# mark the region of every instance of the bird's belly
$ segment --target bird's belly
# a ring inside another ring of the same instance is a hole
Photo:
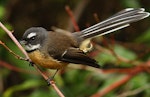
[[[48,56],[44,56],[44,54],[39,52],[39,50],[35,50],[37,51],[34,51],[30,53],[28,53],[28,55],[32,61],[32,62],[45,68],[54,69],[60,69],[66,66],[68,63],[58,61],[53,59],[52,57]]]

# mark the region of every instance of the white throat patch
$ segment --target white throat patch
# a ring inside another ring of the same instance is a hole
[[[29,38],[33,37],[37,35],[37,34],[33,32],[29,34],[28,34],[27,38]]]
[[[33,45],[29,44],[27,45],[25,45],[25,49],[28,51],[32,51],[33,50],[38,49],[42,46],[39,44]]]

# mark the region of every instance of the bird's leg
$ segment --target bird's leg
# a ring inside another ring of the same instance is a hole
[[[50,81],[52,81],[59,70],[58,68],[55,73],[54,73],[52,77],[50,77],[46,80],[48,84],[49,87],[51,85]]]

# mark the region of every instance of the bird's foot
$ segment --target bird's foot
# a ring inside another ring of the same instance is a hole
[[[47,81],[49,87],[51,84],[51,82],[53,82],[53,80],[58,71],[58,69],[57,69],[53,76],[48,78],[46,81]]]
[[[29,66],[33,66],[34,64],[34,63],[30,61],[29,64]]]
[[[53,81],[54,78],[52,77],[48,78],[46,81],[48,86],[50,86]]]

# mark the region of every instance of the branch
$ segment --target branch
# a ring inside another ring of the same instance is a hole
[[[101,97],[105,95],[111,91],[115,89],[121,85],[122,85],[130,80],[133,76],[134,75],[128,75],[126,76],[119,81],[116,82],[107,87],[102,90],[101,90],[97,93],[91,96],[92,97]]]
[[[15,53],[5,45],[5,43],[0,40],[0,45],[1,45],[13,55],[18,59],[27,61],[29,60],[20,56]]]
[[[24,49],[17,40],[14,36],[11,31],[9,31],[0,21],[0,26],[9,36],[18,47],[26,57],[27,58],[24,58],[30,60],[25,50]],[[54,81],[50,81],[51,84],[60,97],[64,97],[64,95],[62,93],[55,84]],[[34,66],[37,70],[42,76],[46,81],[48,78],[48,76],[47,76],[42,72],[40,70],[35,64]],[[7,46],[1,42],[1,45],[2,43],[4,47],[16,57],[18,58],[18,55],[16,54],[13,53],[15,52],[10,51],[10,49],[4,46]],[[24,60],[26,61],[28,60]],[[20,58],[21,58],[21,57],[20,56]],[[29,60],[29,62],[30,62],[30,61]]]
[[[12,70],[17,72],[21,72],[30,74],[34,74],[37,75],[37,72],[35,72],[23,69],[19,68],[13,66],[8,63],[4,62],[5,61],[0,60],[0,66],[6,67],[7,69]]]
[[[93,15],[96,22],[99,23],[100,21],[99,17],[97,13],[94,13]]]
[[[17,46],[22,52],[26,57],[28,60],[29,58],[25,50],[24,49],[17,40],[14,36],[11,31],[9,31],[0,21],[0,26],[9,36]]]
[[[66,6],[65,8],[67,12],[70,17],[73,24],[74,28],[76,32],[80,31],[80,29],[75,19],[72,11],[69,6]]]
[[[105,52],[112,55],[120,62],[122,62],[132,64],[136,66],[142,63],[142,62],[134,60],[130,60],[124,57],[117,55],[112,49],[108,49],[100,46],[98,44],[94,43],[94,47],[101,52]]]
[[[118,81],[114,83],[113,83],[107,87],[99,91],[95,94],[90,97],[101,97],[105,95],[111,91],[124,84],[130,80],[132,78],[138,74],[142,72],[147,70],[147,68],[150,68],[150,61],[147,62],[143,64],[140,64],[140,65],[130,69],[133,69],[129,72],[128,73],[125,77]]]
[[[126,97],[135,95],[145,90],[150,88],[150,84],[148,84],[144,85],[144,86],[139,88],[132,91],[128,91],[121,94],[116,97]]]
[[[60,97],[65,97],[63,94],[56,85],[54,81],[52,80],[51,79],[50,84],[55,90]],[[48,78],[48,76],[45,76],[47,75],[42,72],[41,71],[36,65],[33,65],[37,70],[43,77],[46,81]]]

